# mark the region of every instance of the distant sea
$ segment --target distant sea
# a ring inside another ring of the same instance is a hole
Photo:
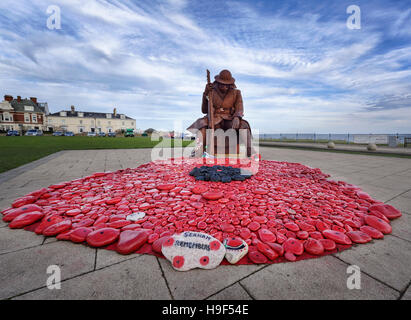
[[[355,138],[357,142],[360,137],[362,141],[368,139],[373,140],[373,138],[384,136],[396,136],[398,139],[398,143],[404,143],[404,137],[411,138],[411,134],[353,134],[349,133],[345,134],[326,134],[304,133],[285,133],[275,134],[267,133],[265,134],[259,134],[260,139],[275,139],[300,140],[314,140],[312,141],[321,140],[330,140],[337,141],[354,142]]]

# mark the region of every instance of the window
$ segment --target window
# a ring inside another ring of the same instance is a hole
[[[36,123],[37,121],[37,115],[36,114],[32,114],[32,122]]]
[[[125,119],[125,115],[123,113],[122,115],[121,113],[120,118],[124,120]]]
[[[5,122],[9,122],[13,121],[12,118],[11,114],[10,114],[6,112],[7,113],[3,113],[3,117]]]
[[[65,119],[62,119],[61,121],[64,125],[65,123]]]
[[[111,125],[111,121],[108,121],[108,124]]]
[[[50,117],[48,120],[49,125],[50,124],[52,123],[52,119]]]
[[[110,114],[106,114],[107,119],[108,118],[111,118],[113,116]]]
[[[24,115],[24,122],[30,122],[30,114],[26,113]]]
[[[24,110],[27,111],[34,111],[34,107],[32,106],[24,106]]]
[[[131,125],[132,126],[134,126],[134,122],[132,120]]]
[[[122,121],[122,125],[124,126],[125,125],[125,121]]]
[[[61,111],[60,113],[60,117],[61,115],[63,117],[64,115],[64,117],[67,116],[67,113],[63,111]]]
[[[78,117],[84,117],[84,113],[82,112],[78,112]]]
[[[82,124],[83,124],[83,120],[80,120],[79,123]]]

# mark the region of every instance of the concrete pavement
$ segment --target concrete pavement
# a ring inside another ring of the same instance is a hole
[[[331,179],[347,181],[360,187],[374,198],[391,204],[402,211],[404,216],[392,222],[393,233],[381,241],[373,241],[369,244],[356,246],[343,252],[315,259],[304,260],[299,262],[264,265],[221,266],[212,270],[193,270],[185,272],[175,272],[167,260],[148,255],[134,255],[123,256],[115,252],[48,238],[23,230],[10,230],[4,222],[0,221],[0,299],[218,299],[248,300],[253,299],[411,299],[411,159],[310,151],[267,147],[261,147],[260,152],[264,159],[302,163],[311,167],[318,167],[324,172],[332,175]],[[37,189],[62,181],[66,181],[86,176],[99,171],[111,171],[137,166],[150,160],[150,149],[129,149],[125,150],[103,150],[65,151],[26,167],[0,175],[0,208],[8,207],[14,199]],[[347,285],[347,268],[350,264],[361,267],[361,289],[348,290]],[[61,289],[48,290],[46,286],[49,265],[58,265],[61,269]]]

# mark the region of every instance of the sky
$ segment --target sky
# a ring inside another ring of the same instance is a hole
[[[48,102],[50,112],[69,110],[72,104],[80,111],[112,112],[113,108],[135,119],[137,128],[142,129],[172,130],[177,122],[185,128],[202,115],[201,110],[202,93],[206,83],[206,69],[210,70],[213,77],[225,68],[231,71],[243,96],[245,116],[252,128],[265,133],[411,133],[411,1],[294,1],[257,1],[120,0],[1,0],[0,6],[0,94],[27,97],[37,97],[39,102]],[[352,11],[346,12],[349,5],[356,5],[360,10],[360,28],[352,29],[347,26],[347,20],[351,21]],[[50,28],[51,23],[57,26],[55,5],[60,11],[60,28]]]

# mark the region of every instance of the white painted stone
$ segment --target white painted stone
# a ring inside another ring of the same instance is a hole
[[[170,261],[174,269],[180,271],[186,271],[194,268],[211,269],[215,268],[220,264],[224,257],[226,252],[224,245],[220,241],[208,234],[197,232],[187,231],[180,234],[174,235],[165,242],[163,243],[162,250],[163,255]]]
[[[242,239],[237,237],[235,238],[230,238],[224,239],[224,245],[226,249],[226,252],[225,257],[228,262],[232,264],[235,264],[245,256],[248,252],[248,246],[246,242]]]
[[[144,218],[146,214],[143,212],[136,212],[131,214],[126,217],[126,220],[132,221],[136,221],[140,220]]]

